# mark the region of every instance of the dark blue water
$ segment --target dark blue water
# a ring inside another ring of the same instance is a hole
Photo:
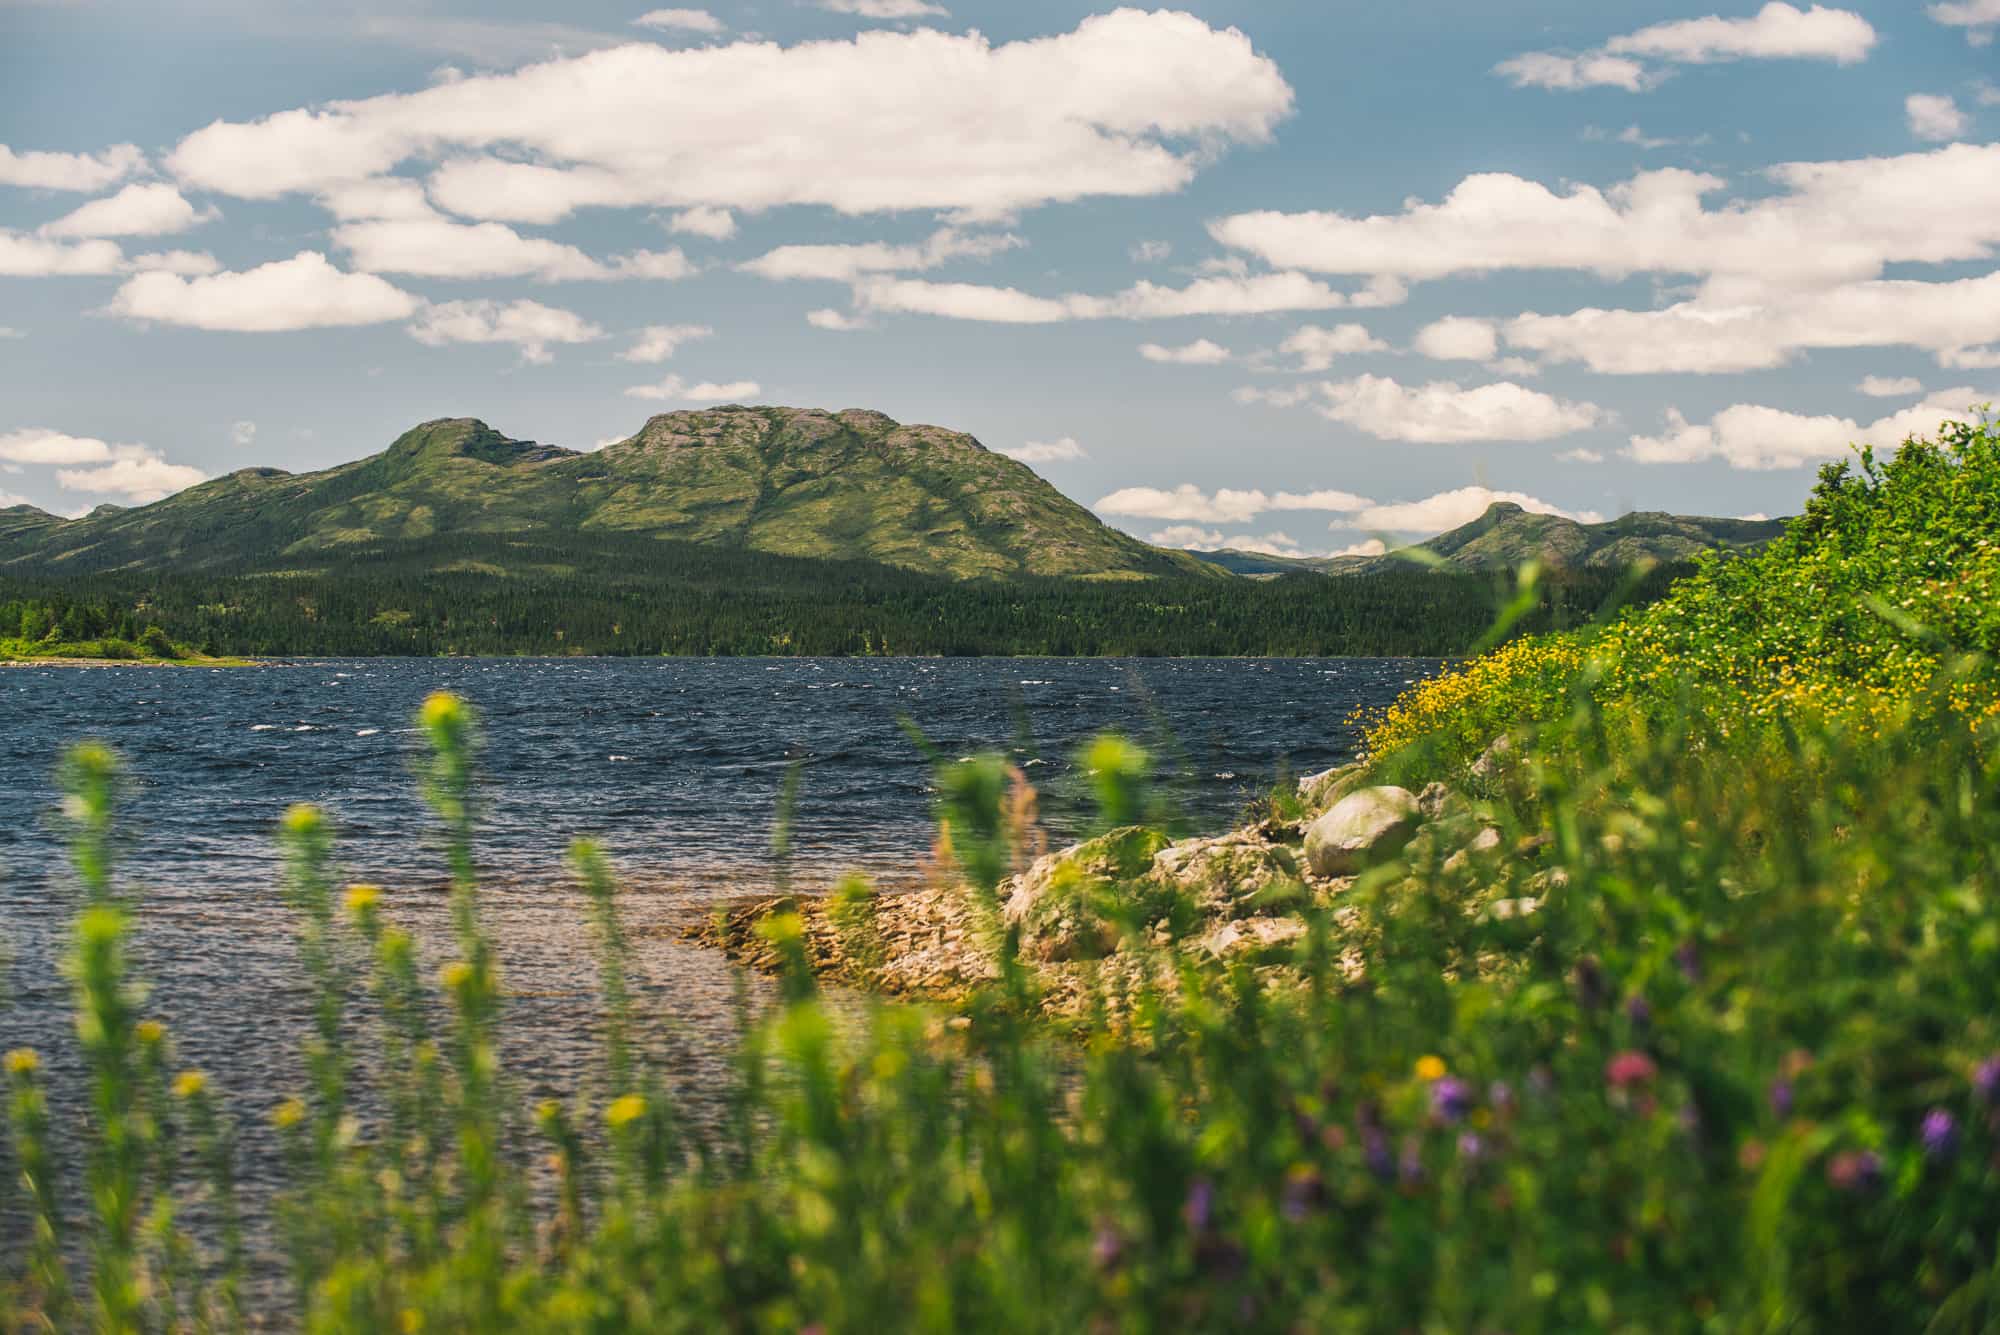
[[[672,1063],[695,1088],[728,1043],[733,976],[718,960],[676,938],[700,901],[770,888],[769,842],[786,771],[801,767],[794,846],[801,889],[856,867],[891,885],[916,878],[932,841],[930,769],[898,722],[909,719],[947,756],[1006,749],[1042,790],[1051,841],[1061,843],[1087,820],[1069,758],[1096,732],[1115,727],[1151,744],[1190,825],[1218,827],[1283,771],[1307,773],[1348,758],[1355,706],[1384,704],[1434,665],[1412,660],[352,660],[239,669],[0,669],[0,944],[11,957],[0,1015],[0,1049],[33,1043],[73,1077],[67,991],[57,966],[74,906],[50,778],[62,747],[83,736],[106,740],[128,761],[123,875],[142,900],[137,961],[186,1061],[206,1067],[239,1105],[262,1110],[300,1087],[296,1053],[306,1011],[287,916],[275,887],[274,824],[291,802],[319,802],[337,818],[341,860],[353,878],[383,884],[387,909],[443,956],[442,859],[411,774],[419,740],[410,719],[427,692],[448,687],[475,703],[481,720],[483,910],[503,960],[510,1065],[534,1093],[566,1093],[588,1075],[595,974],[580,904],[562,862],[572,836],[601,835],[627,881],[641,995]]]

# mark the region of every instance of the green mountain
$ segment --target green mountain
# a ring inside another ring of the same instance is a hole
[[[1435,565],[1420,553],[1439,558],[1448,569],[1464,572],[1511,570],[1532,559],[1547,567],[1575,570],[1621,570],[1645,561],[1666,564],[1684,562],[1713,549],[1753,550],[1782,534],[1786,521],[1677,516],[1661,512],[1635,512],[1609,522],[1586,524],[1560,516],[1528,512],[1515,503],[1496,502],[1474,521],[1411,548],[1374,557],[1286,558],[1229,550],[1197,554],[1202,559],[1234,573],[1255,577],[1309,571],[1330,574],[1375,574],[1420,563]]]
[[[508,438],[476,419],[446,419],[420,424],[375,456],[313,474],[252,467],[206,482],[150,505],[62,520],[26,506],[0,511],[0,571],[82,574],[125,570],[320,573],[361,556],[436,554],[438,571],[556,575],[613,549],[626,560],[634,537],[725,547],[778,556],[866,560],[952,578],[1048,576],[1125,579],[1218,572],[1186,554],[1164,551],[1110,528],[1020,463],[991,452],[968,434],[899,423],[879,413],[733,406],[656,416],[626,440],[589,454]]]

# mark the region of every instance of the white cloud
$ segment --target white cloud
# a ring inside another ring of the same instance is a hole
[[[1356,512],[1369,508],[1373,504],[1370,500],[1344,491],[1324,489],[1305,493],[1278,492],[1271,499],[1270,509],[1282,511],[1311,511]]]
[[[2000,29],[2000,0],[1949,0],[1927,6],[1927,13],[1936,22],[1944,25],[1966,28],[1968,42],[1975,46],[1984,46],[1992,42],[1996,29]]]
[[[866,274],[931,269],[960,257],[986,258],[1026,244],[1020,237],[1009,234],[969,234],[947,227],[936,232],[920,245],[893,245],[882,243],[840,244],[803,244],[782,246],[737,267],[771,280],[853,281]]]
[[[1150,362],[1181,365],[1218,365],[1231,361],[1234,355],[1229,349],[1205,338],[1181,346],[1166,346],[1149,342],[1139,346],[1140,357]]]
[[[1657,437],[1632,436],[1627,452],[1631,458],[1647,464],[1690,463],[1719,458],[1738,470],[1772,470],[1801,467],[1847,457],[1851,446],[1868,443],[1880,449],[1894,449],[1912,435],[1933,436],[1941,422],[1975,420],[1968,407],[1986,396],[1969,387],[1932,393],[1924,402],[1865,425],[1832,415],[1809,416],[1760,405],[1736,404],[1717,413],[1707,424],[1693,425],[1678,410],[1669,410],[1667,431]]]
[[[1297,310],[1333,309],[1351,304],[1351,297],[1299,273],[1270,273],[1246,278],[1214,277],[1199,279],[1180,289],[1142,282],[1109,297],[1072,293],[1054,298],[1040,297],[1011,288],[910,279],[872,279],[856,285],[856,300],[869,309],[989,322],[1031,324],[1115,318],[1148,319],[1206,315],[1255,315]]]
[[[357,37],[382,41],[422,51],[459,57],[485,68],[508,67],[616,45],[619,39],[594,30],[561,23],[379,14],[349,17],[333,7],[326,7],[331,14],[339,15],[326,35],[345,41]],[[312,8],[285,14],[284,34],[298,41],[311,33]],[[447,65],[433,73],[438,80],[449,82],[465,77],[457,70]]]
[[[132,144],[119,144],[96,154],[30,151],[17,152],[0,144],[0,185],[94,193],[146,169],[145,153]]]
[[[1087,457],[1087,452],[1074,438],[1064,437],[1050,442],[1027,442],[1017,447],[999,449],[998,453],[1027,464],[1040,464],[1078,461]]]
[[[1171,490],[1141,486],[1122,488],[1100,499],[1092,508],[1104,514],[1144,518],[1232,524],[1248,521],[1268,511],[1304,511],[1359,512],[1373,505],[1370,500],[1343,491],[1322,490],[1300,493],[1281,491],[1273,495],[1258,489],[1219,489],[1212,495],[1191,484],[1183,484]]]
[[[90,240],[71,244],[0,230],[0,276],[13,277],[100,275],[119,272],[124,264],[123,252],[116,243],[103,240]]]
[[[809,311],[805,318],[812,327],[835,332],[851,332],[869,328],[867,321],[832,308],[823,308]]]
[[[663,30],[673,30],[712,34],[717,34],[727,31],[727,25],[709,11],[701,9],[672,8],[653,10],[633,20],[634,25]]]
[[[257,422],[249,420],[238,420],[231,426],[231,443],[238,448],[248,448],[254,445],[258,429]]]
[[[678,247],[666,252],[637,252],[602,263],[571,245],[524,235],[501,223],[459,224],[439,217],[372,220],[341,225],[332,231],[335,244],[349,253],[356,267],[362,271],[454,279],[529,277],[546,282],[569,280],[602,281],[623,278],[679,279],[694,270]]]
[[[1238,401],[1263,401],[1286,407],[1308,402],[1318,414],[1382,439],[1419,443],[1455,443],[1546,440],[1588,428],[1606,420],[1608,415],[1595,404],[1564,400],[1506,381],[1465,389],[1455,382],[1439,381],[1408,387],[1389,377],[1363,375],[1350,380],[1299,387],[1298,393],[1239,390]]]
[[[761,386],[755,381],[740,381],[724,383],[702,382],[690,385],[677,375],[671,375],[657,384],[634,386],[624,390],[626,396],[640,399],[703,402],[748,401],[761,394]]]
[[[978,33],[882,32],[791,46],[756,41],[682,49],[637,43],[399,94],[286,111],[252,123],[217,122],[182,139],[167,161],[183,183],[243,197],[270,198],[384,176],[407,161],[435,164],[429,192],[445,209],[476,220],[547,223],[585,207],[768,208],[816,204],[853,214],[912,209],[956,210],[989,218],[1040,204],[1099,196],[1149,196],[1179,190],[1224,146],[1263,142],[1292,109],[1293,95],[1274,62],[1256,53],[1248,37],[1181,13],[1120,10],[1083,19],[1072,32],[996,45]]]
[[[1353,544],[1333,554],[1339,556],[1353,556],[1372,557],[1384,555],[1388,550],[1387,544],[1381,539],[1375,538]]]
[[[1163,262],[1171,257],[1173,248],[1170,242],[1162,240],[1142,240],[1131,247],[1128,253],[1131,259],[1136,263],[1146,264]]]
[[[1647,273],[1738,279],[1765,287],[1817,285],[1877,277],[1891,263],[1951,263],[1992,258],[2000,241],[2000,144],[1961,144],[1893,157],[1779,164],[1763,173],[1781,190],[1707,206],[1704,199],[1725,187],[1722,178],[1673,168],[1643,172],[1607,190],[1579,184],[1560,194],[1539,183],[1499,172],[1466,177],[1439,204],[1411,200],[1400,213],[1361,217],[1326,212],[1238,214],[1209,224],[1215,240],[1279,267],[1328,273],[1426,279],[1514,270],[1572,270],[1612,279]]]
[[[1460,317],[1447,317],[1424,327],[1415,335],[1414,348],[1423,355],[1436,360],[1492,361],[1497,355],[1499,344],[1498,333],[1492,321]]]
[[[27,428],[0,434],[0,464],[56,466],[56,483],[65,489],[90,493],[120,495],[133,502],[142,504],[206,479],[199,469],[169,463],[156,451],[141,444],[110,444],[98,438],[78,437],[42,428]]]
[[[1186,549],[1214,551],[1224,547],[1226,539],[1220,530],[1207,530],[1195,525],[1176,525],[1151,534],[1147,540],[1157,546]]]
[[[1933,283],[1904,280],[1861,282],[1797,293],[1752,291],[1749,300],[1733,299],[1730,291],[1647,311],[1588,308],[1555,317],[1530,312],[1508,322],[1508,344],[1558,362],[1581,362],[1599,374],[1724,373],[1777,367],[1810,349],[1912,346],[1931,351],[1941,365],[1970,369],[1980,365],[1982,346],[2000,341],[2000,270],[1982,277]]]
[[[130,279],[118,290],[107,310],[134,319],[212,330],[271,332],[319,327],[362,325],[404,319],[414,314],[421,304],[417,298],[374,275],[342,272],[318,252],[304,251],[288,260],[268,263],[249,270],[185,279],[167,272],[142,273]]]
[[[737,221],[729,208],[704,206],[685,210],[675,214],[668,225],[674,233],[696,235],[713,240],[726,240],[737,233]]]
[[[1595,126],[1586,127],[1581,137],[1587,141],[1603,141],[1609,139],[1649,151],[1673,147],[1689,147],[1707,144],[1711,136],[1704,134],[1688,138],[1680,138],[1648,135],[1638,124],[1631,124],[1614,136]]]
[[[1983,81],[1977,86],[1976,99],[1980,106],[2000,106],[2000,87],[1988,82]],[[1994,0],[1995,4],[2000,6],[2000,0]]]
[[[683,343],[711,337],[715,331],[710,326],[691,324],[647,326],[641,330],[632,347],[618,355],[621,360],[637,363],[655,364],[669,360]]]
[[[1725,18],[1718,15],[1659,23],[1609,40],[1601,49],[1580,54],[1530,53],[1501,62],[1494,71],[1518,85],[1567,90],[1607,86],[1639,93],[1659,84],[1665,73],[1645,66],[1644,59],[1671,64],[1706,64],[1749,59],[1818,59],[1846,66],[1864,60],[1878,39],[1874,28],[1858,14],[1815,4],[1808,10],[1774,0],[1749,18]]]
[[[1935,141],[1950,141],[1961,137],[1969,126],[1969,118],[1949,95],[1913,94],[1905,99],[1906,118],[1911,134],[1920,139]]]
[[[176,250],[162,252],[150,252],[133,255],[126,266],[134,272],[163,272],[187,276],[202,276],[220,272],[223,266],[211,253]]]
[[[1594,465],[1605,462],[1606,456],[1600,451],[1580,447],[1557,453],[1554,457],[1560,462]]]
[[[1419,501],[1379,505],[1360,512],[1350,521],[1341,521],[1336,527],[1414,534],[1435,535],[1474,521],[1495,503],[1513,503],[1532,513],[1557,515],[1584,523],[1602,522],[1602,516],[1594,511],[1571,511],[1518,491],[1495,491],[1482,486],[1469,486],[1439,493]]]
[[[518,346],[523,362],[545,364],[552,359],[547,345],[584,343],[603,337],[605,330],[572,312],[523,299],[505,303],[492,300],[451,301],[426,307],[409,326],[412,337],[431,347],[455,343],[504,343]]]
[[[0,339],[21,339],[28,336],[25,331],[9,326],[0,326]]]
[[[1924,389],[1923,383],[1915,377],[1899,377],[1893,378],[1870,375],[1865,377],[1856,387],[1857,392],[1870,397],[1903,397],[1922,393]]]
[[[1178,525],[1153,534],[1147,539],[1155,545],[1202,551],[1229,550],[1276,557],[1299,558],[1314,554],[1303,551],[1296,539],[1281,530],[1259,535],[1242,534],[1231,536],[1189,525]]]
[[[144,452],[141,446],[114,446],[100,439],[77,437],[47,429],[27,428],[0,434],[0,462],[30,465],[70,465],[104,463],[121,456],[120,452]]]
[[[429,203],[421,183],[403,178],[382,177],[335,183],[320,193],[318,202],[342,222],[384,219],[415,221],[434,219],[438,216]]]
[[[818,7],[828,11],[879,20],[895,20],[948,15],[948,10],[927,0],[814,0]]]
[[[41,227],[44,236],[66,238],[166,235],[181,232],[220,216],[212,209],[198,212],[173,186],[163,183],[129,184],[113,196],[91,201],[65,216]]]
[[[1295,369],[1302,372],[1321,372],[1329,369],[1338,357],[1386,350],[1388,345],[1375,337],[1361,324],[1344,323],[1331,327],[1301,326],[1281,343],[1279,351],[1296,359]]]

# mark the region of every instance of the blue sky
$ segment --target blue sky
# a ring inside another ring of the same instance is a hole
[[[1703,5],[1596,0],[1416,0],[1402,5],[1205,0],[1156,11],[1038,0],[762,0],[741,4],[309,3],[304,0],[0,0],[0,499],[74,514],[103,501],[134,504],[245,465],[318,468],[374,452],[415,421],[475,414],[507,433],[586,449],[633,433],[649,414],[727,401],[864,408],[970,431],[1133,533],[1168,543],[1330,553],[1462,523],[1496,495],[1589,518],[1640,508],[1727,515],[1793,512],[1820,465],[1860,438],[1887,444],[2000,395],[2000,0]]]

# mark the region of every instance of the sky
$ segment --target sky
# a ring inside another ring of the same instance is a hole
[[[1592,521],[1639,509],[1728,516],[1796,513],[1821,466],[1866,441],[1885,448],[2000,395],[2000,0],[1683,4],[1629,0],[1194,0],[1158,11],[1049,0],[749,0],[660,8],[609,0],[0,0],[0,499],[66,514],[148,501],[245,466],[318,469],[376,452],[420,420],[475,415],[509,435],[589,450],[633,434],[651,414],[729,402],[865,409],[971,432],[1129,532],[1165,544],[1310,555],[1366,550],[1464,523],[1496,498]]]

